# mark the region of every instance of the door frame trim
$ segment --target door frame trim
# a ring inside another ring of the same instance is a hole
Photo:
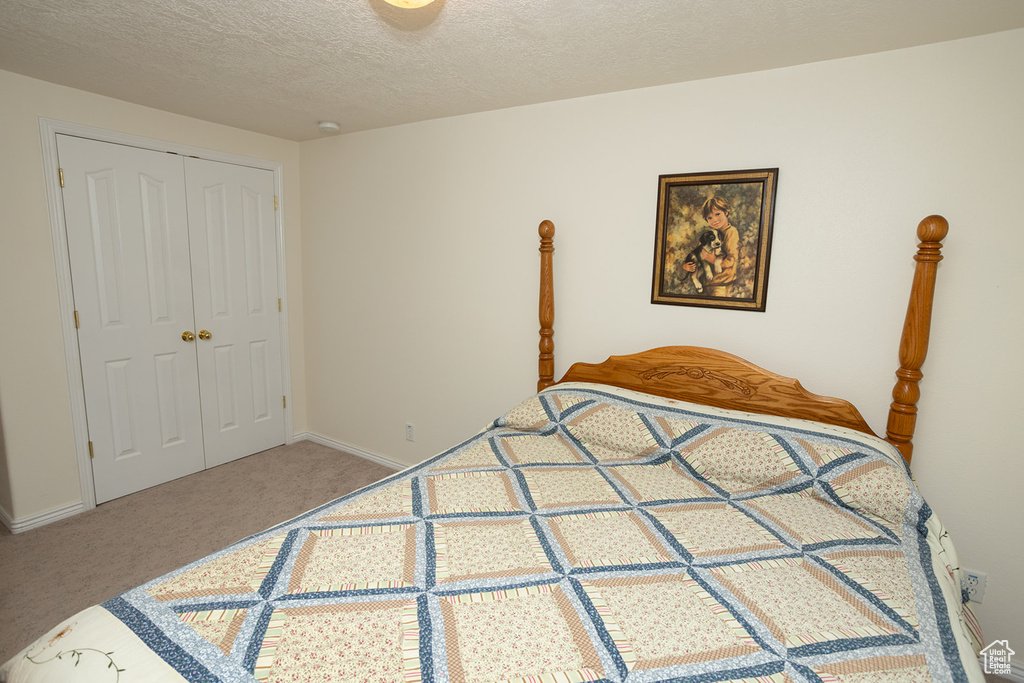
[[[62,134],[157,151],[270,170],[274,175],[274,190],[278,200],[278,209],[275,213],[275,225],[279,290],[282,304],[280,333],[283,391],[287,399],[284,411],[284,440],[287,445],[293,442],[292,390],[291,385],[287,285],[285,270],[283,167],[281,163],[194,147],[52,119],[39,117],[43,167],[48,211],[56,270],[58,302],[63,339],[73,431],[82,498],[82,511],[97,507],[92,466],[89,454],[85,396],[77,334],[73,321],[74,309],[70,257],[68,248],[64,210],[58,172],[57,134]]]

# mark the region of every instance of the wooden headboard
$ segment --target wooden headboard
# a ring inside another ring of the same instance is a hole
[[[812,420],[874,434],[860,413],[851,403],[841,399],[813,394],[802,387],[798,380],[778,375],[731,354],[714,349],[686,346],[662,347],[627,356],[613,356],[599,364],[575,363],[557,383],[554,379],[554,294],[552,265],[555,228],[549,220],[539,225],[541,262],[539,313],[540,327],[538,391],[561,382],[587,382],[600,383],[705,405],[756,413]],[[894,445],[907,461],[911,461],[922,367],[927,352],[937,265],[941,258],[941,241],[948,233],[948,222],[940,216],[932,215],[919,222],[917,233],[920,243],[915,257],[916,266],[899,349],[899,363],[888,418],[885,440]]]

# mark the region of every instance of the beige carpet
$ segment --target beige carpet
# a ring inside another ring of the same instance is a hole
[[[15,535],[0,526],[0,663],[4,662],[66,617],[237,541],[394,473],[387,467],[307,441],[270,450],[100,505],[89,512]]]

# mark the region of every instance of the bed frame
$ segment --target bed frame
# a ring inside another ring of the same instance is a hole
[[[595,382],[700,404],[756,413],[812,420],[874,434],[858,410],[850,402],[808,392],[794,379],[775,374],[734,355],[713,349],[687,346],[662,347],[627,356],[612,356],[600,364],[575,363],[557,383],[554,379],[554,293],[552,264],[555,228],[551,221],[544,221],[539,225],[541,264],[539,313],[540,327],[538,391],[562,382]],[[900,365],[889,411],[885,440],[895,446],[909,463],[911,459],[922,366],[927,353],[937,265],[941,258],[941,241],[948,233],[948,223],[942,216],[933,215],[922,220],[916,229],[920,244],[914,257],[916,265],[899,351]]]

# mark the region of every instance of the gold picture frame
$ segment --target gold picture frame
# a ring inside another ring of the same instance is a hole
[[[756,311],[765,311],[778,168],[667,175],[659,175],[659,185],[652,294],[651,303]]]

